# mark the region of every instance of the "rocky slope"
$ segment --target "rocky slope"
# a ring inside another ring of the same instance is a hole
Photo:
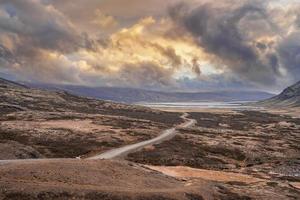
[[[287,88],[280,94],[270,99],[268,99],[264,101],[259,102],[258,105],[260,105],[270,107],[300,107],[300,80],[299,82]]]
[[[123,104],[115,103],[107,101],[98,100],[72,95],[66,92],[47,91],[47,90],[34,89],[9,81],[0,78],[0,110],[2,114],[11,112],[16,111],[27,111],[31,110],[35,111],[56,112],[72,112],[88,114],[103,114],[119,116],[124,116],[142,119],[157,121],[161,121],[161,112],[152,110],[144,107],[135,106]],[[176,122],[179,118],[177,114],[174,119]],[[175,114],[167,113],[163,113],[172,116]]]
[[[131,163],[115,161],[80,161],[72,160],[54,161],[29,162],[0,165],[0,199],[34,199],[79,199],[121,200],[193,200],[212,199],[213,195],[224,196],[224,194],[219,194],[209,181],[205,181],[201,182],[188,186],[181,180],[165,176],[159,173],[145,168],[145,167]]]
[[[59,92],[34,89],[6,80],[0,78],[0,159],[37,158],[44,157],[53,158],[67,158],[80,156],[91,155],[117,147],[146,140],[156,136],[163,130],[181,122],[180,114],[157,111],[144,107],[128,105],[99,100],[85,98],[73,95],[66,92]]]
[[[127,159],[134,162],[149,165],[154,165],[153,169],[157,169],[163,173],[177,177],[186,177],[195,178],[200,177],[227,183],[233,191],[242,193],[246,197],[240,199],[279,199],[289,200],[300,199],[300,119],[286,115],[265,113],[256,111],[249,111],[223,112],[219,111],[218,113],[206,112],[190,113],[190,117],[197,121],[196,126],[188,129],[178,129],[179,133],[172,139],[159,144],[148,147],[128,155]],[[261,180],[253,180],[254,177]]]
[[[196,127],[178,130],[178,135],[173,139],[160,144],[146,147],[140,151],[130,154],[126,159],[136,162],[102,160],[94,161],[83,159],[53,159],[1,161],[5,159],[50,158],[70,158],[92,156],[111,149],[145,140],[158,135],[163,130],[181,122],[180,113],[172,113],[157,111],[147,108],[79,97],[65,92],[48,91],[29,88],[19,84],[0,79],[0,199],[88,199],[125,200],[188,200],[219,199],[224,200],[275,199],[299,199],[299,119],[283,116],[252,112],[234,113],[230,114],[190,113],[190,117],[198,121]]]

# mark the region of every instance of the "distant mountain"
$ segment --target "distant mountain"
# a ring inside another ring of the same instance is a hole
[[[176,113],[169,113],[148,108],[141,106],[118,103],[91,98],[88,98],[71,94],[66,91],[59,91],[34,88],[0,78],[0,118],[4,115],[20,111],[24,112],[39,113],[78,113],[84,116],[96,114],[115,116],[122,116],[137,119],[143,119],[158,122],[173,124],[181,122],[180,114]]]
[[[272,97],[273,95],[269,93],[258,91],[228,91],[206,92],[188,93],[190,92],[164,92],[144,90],[140,89],[126,88],[102,87],[88,87],[82,86],[60,85],[36,84],[30,84],[31,87],[47,89],[54,90],[62,90],[77,95],[118,102],[128,103],[151,102],[180,102],[213,101],[257,101],[268,98]]]
[[[259,102],[258,104],[262,106],[273,107],[300,107],[300,81],[295,84],[285,89],[283,92],[276,96],[266,100]]]
[[[0,79],[0,87],[3,88],[9,87],[22,88],[27,88],[27,86],[26,86],[22,84],[21,84],[11,81],[1,78]]]

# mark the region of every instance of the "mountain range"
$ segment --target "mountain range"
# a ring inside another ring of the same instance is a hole
[[[280,94],[269,99],[258,102],[258,105],[268,107],[300,107],[300,81],[295,84],[287,88],[281,93]]]
[[[42,89],[54,90],[61,91],[66,91],[72,94],[77,95],[99,99],[127,103],[154,102],[186,102],[209,101],[257,101],[269,98],[275,95],[270,93],[258,91],[222,91],[200,92],[168,92],[145,90],[141,89],[129,88],[105,87],[89,87],[85,86],[63,85],[40,84],[36,83],[24,83],[31,87]]]
[[[300,107],[300,81],[282,91],[280,94],[275,96],[270,93],[259,91],[222,91],[200,92],[169,92],[155,91],[131,88],[105,87],[93,87],[69,85],[59,85],[39,83],[29,83],[25,82],[19,83],[0,78],[0,85],[7,87],[28,88],[32,88],[46,90],[54,92],[66,92],[73,95],[111,101],[131,104],[145,102],[182,102],[217,101],[225,102],[228,101],[257,101],[256,106],[271,107]]]

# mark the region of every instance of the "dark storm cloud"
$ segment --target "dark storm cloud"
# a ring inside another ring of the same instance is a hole
[[[151,1],[129,0],[20,0],[0,0],[0,68],[10,72],[41,81],[77,83],[84,82],[88,84],[92,77],[93,84],[98,81],[102,83],[140,87],[162,88],[174,85],[179,78],[189,78],[197,81],[210,80],[224,76],[224,82],[235,77],[246,82],[246,85],[256,84],[271,87],[283,79],[288,79],[289,83],[299,78],[300,50],[300,14],[297,6],[269,6],[273,3],[278,4],[275,0],[262,1],[256,0],[222,0],[213,2],[208,0],[190,0],[172,7],[168,14],[165,9],[180,0],[155,0]]]
[[[71,69],[72,63],[66,63],[64,59],[55,55],[61,55],[70,54],[77,51],[81,48],[90,49],[94,48],[93,42],[87,34],[80,33],[69,21],[63,14],[50,5],[43,4],[43,1],[31,0],[0,0],[0,37],[1,45],[0,49],[1,64],[1,68],[10,68],[11,71],[21,76],[28,75],[40,80],[54,81],[64,81],[73,82],[78,81]],[[55,59],[50,56],[56,56]]]
[[[267,45],[263,43],[259,42],[256,44],[256,46],[257,48],[261,50],[262,50],[262,51],[267,49]]]
[[[174,80],[172,78],[172,69],[168,69],[162,68],[158,65],[152,62],[143,62],[141,63],[129,64],[125,64],[121,71],[119,72],[118,77],[119,75],[118,80],[120,80],[121,81],[123,85],[138,87],[145,88],[151,88],[153,89],[158,88],[162,88],[167,87],[174,84]]]
[[[0,58],[6,59],[9,60],[13,60],[14,55],[11,53],[11,51],[4,46],[0,44]]]
[[[171,47],[164,48],[164,47],[156,43],[150,43],[150,47],[151,46],[158,51],[164,56],[172,63],[173,67],[179,67],[182,63],[182,58],[178,55],[176,53],[175,49]]]
[[[195,58],[192,60],[193,64],[192,70],[199,78],[201,74],[201,67],[198,63],[198,59],[196,58]]]
[[[280,30],[276,23],[272,22],[273,17],[267,5],[258,1],[244,1],[240,5],[237,0],[232,3],[219,6],[215,3],[205,3],[196,8],[192,8],[185,4],[179,4],[170,9],[170,17],[180,26],[184,26],[197,40],[200,46],[208,53],[213,55],[223,64],[227,65],[233,72],[247,80],[263,84],[273,85],[277,79],[283,76],[279,69],[281,62],[286,69],[294,71],[291,66],[295,68],[299,68],[299,61],[298,57],[299,51],[299,44],[295,37],[299,35],[298,33],[283,40],[280,49],[269,48],[269,44],[257,41],[263,37],[273,37],[274,35],[278,38],[282,37],[284,30]],[[285,56],[285,60],[279,60],[278,53],[281,59]],[[281,9],[280,13],[284,12]],[[237,4],[232,4],[234,2]]]
[[[10,64],[15,62],[15,58],[11,51],[4,46],[0,44],[0,69],[3,68],[9,68],[9,66]]]
[[[288,70],[295,74],[298,78],[299,80],[300,76],[300,31],[298,31],[286,37],[280,44],[278,48],[279,53],[280,57],[281,60],[284,65],[287,66]]]
[[[72,51],[81,45],[81,39],[75,28],[71,26],[67,19],[60,13],[51,6],[46,6],[42,3],[38,1],[28,0],[21,1],[15,0],[2,0],[0,3],[4,16],[1,16],[0,21],[0,27],[1,31],[10,34],[14,34],[18,36],[21,43],[26,43],[29,45],[39,48],[57,50],[64,52]]]

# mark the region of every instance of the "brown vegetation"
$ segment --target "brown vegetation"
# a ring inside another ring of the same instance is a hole
[[[157,136],[163,130],[174,125],[182,122],[179,113],[168,113],[138,106],[128,105],[74,96],[64,92],[57,92],[40,90],[28,88],[21,85],[3,80],[0,80],[0,148],[3,150],[0,155],[0,159],[31,158],[43,157],[54,158],[73,158],[79,156],[93,155],[113,148],[142,141]],[[18,143],[19,146],[15,145],[8,148],[5,143],[11,144],[13,142]],[[28,153],[25,147],[34,153]],[[10,148],[16,148],[15,152]],[[24,150],[24,156],[20,151]]]
[[[189,129],[181,129],[180,134],[171,140],[129,155],[128,160],[149,165],[164,166],[186,166],[203,169],[228,171],[237,173],[250,175],[254,177],[265,179],[266,182],[272,182],[272,187],[279,191],[289,188],[290,192],[282,192],[287,200],[299,197],[299,192],[292,187],[284,183],[288,182],[292,183],[299,182],[300,162],[300,119],[287,116],[265,113],[254,111],[242,111],[238,113],[191,113],[191,117],[197,120],[197,127]],[[263,189],[271,190],[270,185]],[[246,188],[251,191],[249,187]]]

